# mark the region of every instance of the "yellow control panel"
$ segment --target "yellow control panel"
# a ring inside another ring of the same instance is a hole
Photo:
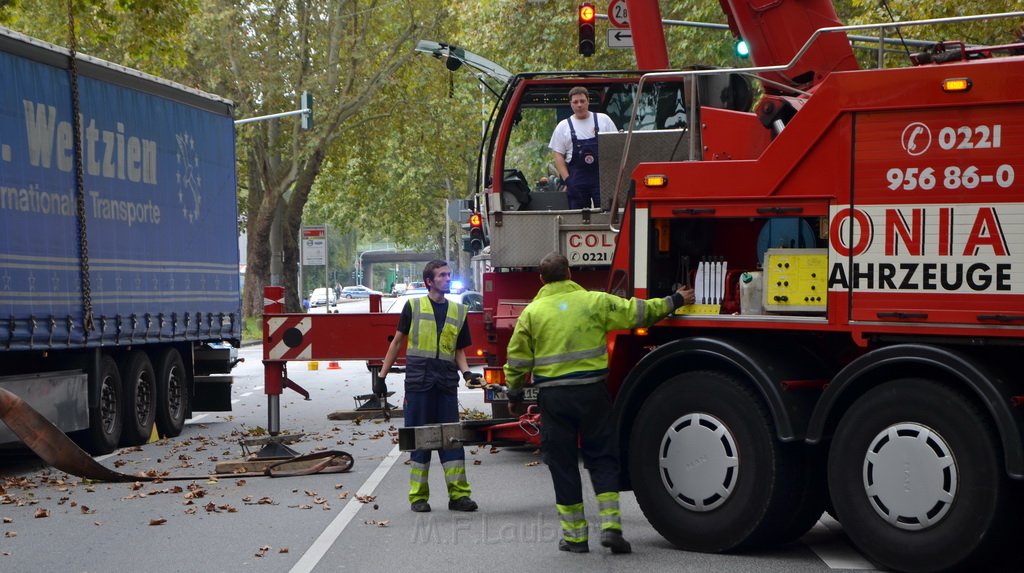
[[[828,256],[828,249],[768,249],[765,254],[763,269],[763,305],[766,312],[784,313],[789,312],[825,312],[827,300]]]

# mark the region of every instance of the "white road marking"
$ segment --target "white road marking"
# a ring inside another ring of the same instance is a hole
[[[289,573],[307,573],[312,571],[365,503],[358,501],[357,496],[371,495],[400,455],[399,446],[396,445],[364,483],[355,496],[351,497],[348,503],[335,519],[331,522],[292,568]]]
[[[242,400],[238,399],[235,399],[231,401],[232,406],[233,405],[238,403]]]
[[[807,545],[831,570],[875,570],[875,566],[861,555],[849,544],[844,536],[841,537],[835,534],[843,532],[841,525],[827,515],[823,515],[814,528],[819,530],[824,529],[830,533],[823,541],[816,543],[808,543]]]
[[[246,392],[241,394],[240,393],[240,397],[245,397],[249,396],[253,394],[253,392]]]
[[[185,422],[186,425],[191,424],[193,424],[206,417],[209,415],[204,413],[197,416],[194,416],[190,419]]]

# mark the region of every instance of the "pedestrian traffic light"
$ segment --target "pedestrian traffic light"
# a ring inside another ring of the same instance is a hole
[[[486,241],[482,225],[482,216],[478,213],[474,213],[470,216],[469,223],[470,227],[466,250],[474,255],[480,252],[486,245]]]
[[[578,20],[579,28],[578,45],[579,53],[585,57],[593,56],[595,49],[595,24],[596,16],[594,4],[590,2],[584,2],[579,5],[578,12]]]

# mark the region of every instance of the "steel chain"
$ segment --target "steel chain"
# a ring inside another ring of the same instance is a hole
[[[94,319],[92,306],[87,232],[86,203],[84,188],[84,179],[81,134],[80,101],[78,85],[75,22],[73,14],[73,0],[68,0],[69,50],[70,56],[69,69],[72,100],[72,118],[74,149],[76,196],[76,207],[79,230],[83,315],[83,328],[86,334],[94,329]]]

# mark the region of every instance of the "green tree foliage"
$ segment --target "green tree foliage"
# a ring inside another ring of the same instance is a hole
[[[77,33],[76,40],[78,51],[157,75],[173,77],[174,71],[185,63],[185,54],[181,47],[185,40],[191,16],[198,10],[199,0],[71,0]],[[25,34],[62,46],[68,46],[68,32],[69,0],[13,0],[0,8],[0,23]]]
[[[226,0],[212,0],[195,20],[189,49],[196,81],[236,101],[239,117],[258,116],[297,109],[299,94],[306,89],[314,94],[314,130],[301,132],[297,118],[284,118],[239,126],[238,135],[242,165],[239,175],[245,189],[245,208],[248,239],[247,268],[243,306],[244,315],[257,314],[262,307],[262,287],[270,282],[269,236],[276,209],[283,210],[282,231],[284,245],[283,278],[289,310],[299,309],[295,272],[298,261],[297,235],[308,197],[330,153],[366,119],[363,108],[379,99],[381,90],[390,84],[396,71],[411,58],[415,40],[434,29],[445,14],[430,2],[297,0],[239,3]],[[361,140],[357,144],[375,146],[374,140]]]

